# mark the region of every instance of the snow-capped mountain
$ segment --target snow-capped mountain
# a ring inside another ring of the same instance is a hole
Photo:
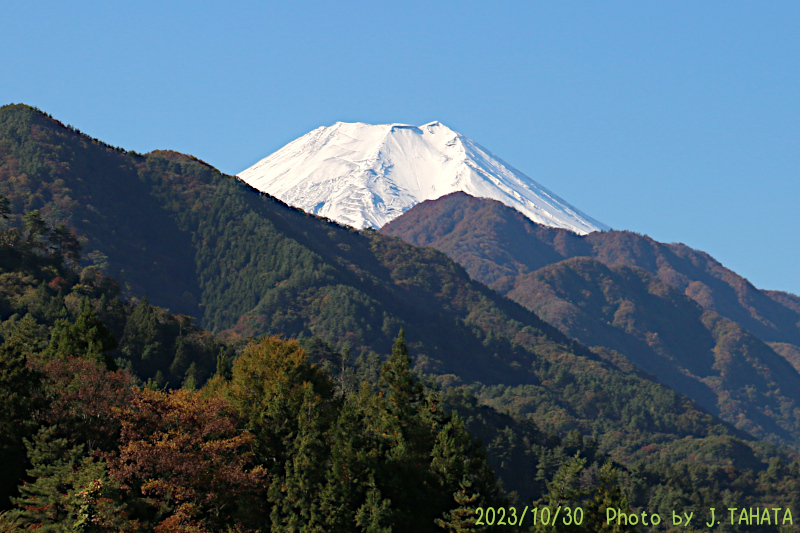
[[[330,127],[320,127],[297,139],[239,174],[238,177],[253,187],[309,212],[358,228],[372,227],[379,228],[418,203],[461,190],[473,196],[495,199],[518,210],[537,223],[568,229],[580,234],[609,229],[606,225],[588,216],[473,141],[435,121],[419,127],[401,124],[376,125],[338,122]]]

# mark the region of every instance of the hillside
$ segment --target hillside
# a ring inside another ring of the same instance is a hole
[[[615,351],[670,386],[696,400],[707,409],[753,435],[779,442],[797,443],[800,436],[798,413],[800,376],[787,362],[796,363],[799,313],[792,307],[793,295],[762,292],[706,254],[679,244],[666,245],[632,232],[597,232],[584,236],[535,224],[498,202],[455,194],[419,205],[381,230],[385,234],[399,236],[414,244],[440,249],[462,264],[476,280],[482,281],[533,311],[571,337],[587,345]]]
[[[37,208],[50,223],[66,223],[83,239],[89,256],[96,250],[107,257],[102,268],[120,276],[131,292],[163,307],[178,304],[172,311],[191,312],[191,303],[201,309],[200,326],[235,337],[269,334],[319,338],[337,349],[348,349],[363,359],[391,344],[398,329],[405,328],[419,369],[457,382],[525,386],[539,398],[535,418],[542,428],[563,434],[574,428],[588,434],[629,426],[634,413],[620,417],[623,403],[638,406],[634,409],[657,410],[651,430],[667,435],[708,434],[711,419],[677,397],[661,405],[652,399],[665,393],[647,378],[625,374],[540,320],[537,316],[469,278],[467,272],[438,251],[418,248],[374,232],[360,232],[304,213],[269,197],[191,157],[171,152],[130,154],[87,137],[26,106],[6,106],[0,111],[1,192],[9,197],[15,210]],[[608,398],[608,418],[598,419],[591,392]],[[629,441],[652,440],[631,424]],[[666,426],[662,423],[678,411],[683,413]]]
[[[591,350],[565,336],[534,313],[470,279],[465,269],[435,250],[419,248],[373,231],[356,231],[293,209],[192,157],[165,150],[142,155],[110,147],[24,105],[0,108],[0,193],[11,198],[11,212],[0,240],[3,261],[30,245],[34,210],[49,229],[64,223],[81,241],[85,260],[63,286],[50,266],[27,274],[2,261],[2,338],[12,349],[21,313],[31,312],[46,322],[64,314],[77,323],[67,288],[80,295],[87,290],[81,278],[104,280],[102,272],[119,274],[127,312],[112,328],[120,337],[119,362],[144,377],[153,376],[149,389],[184,378],[184,389],[169,395],[155,391],[107,386],[101,399],[83,391],[76,399],[68,385],[83,375],[78,370],[54,377],[46,391],[78,417],[97,401],[109,401],[102,412],[108,432],[124,424],[144,446],[152,432],[135,424],[162,424],[167,438],[184,438],[179,413],[192,417],[192,430],[203,432],[208,422],[225,426],[219,464],[255,468],[239,460],[256,457],[277,481],[268,495],[274,524],[300,516],[296,488],[311,482],[287,457],[300,452],[306,464],[336,465],[331,456],[355,449],[379,486],[401,507],[391,523],[411,523],[416,503],[443,505],[398,487],[391,462],[401,448],[414,455],[402,467],[439,470],[430,460],[433,442],[420,437],[421,424],[435,424],[438,431],[460,431],[443,417],[453,409],[462,413],[465,426],[484,441],[489,460],[507,489],[516,491],[520,503],[544,499],[554,479],[571,490],[591,486],[592,492],[575,492],[574,502],[588,505],[623,486],[631,506],[667,514],[676,505],[697,511],[716,504],[721,490],[736,495],[737,504],[791,505],[800,466],[793,455],[752,439],[608,351]],[[412,379],[403,382],[413,396],[405,417],[395,416],[408,432],[409,447],[369,421],[407,403],[387,404],[387,389],[357,388],[354,378],[380,384],[383,357],[402,326],[416,370],[426,373],[424,402],[416,394]],[[224,344],[266,334],[300,337],[314,366],[302,362],[293,343],[266,339],[261,348],[239,353],[231,369],[220,363],[206,392],[228,396],[239,411],[231,412],[215,399],[194,395],[191,386],[209,375],[213,356]],[[299,381],[278,390],[287,403],[248,397],[254,381],[284,374]],[[244,420],[257,440],[237,441],[249,450],[245,455],[226,454],[236,420]],[[378,513],[386,506],[374,490],[361,490],[345,507],[353,514],[363,506]],[[161,493],[174,525],[194,516],[176,500],[191,493]],[[68,420],[56,419],[72,447],[94,442],[84,420],[77,435]],[[80,469],[66,466],[75,484],[74,494],[89,494],[76,484],[98,468],[85,450]],[[125,504],[148,520],[167,518],[145,511],[152,502],[138,493]],[[200,496],[225,493],[221,485],[180,477]],[[225,516],[198,499],[195,518],[219,523]],[[319,388],[319,411],[296,393],[310,384]],[[332,497],[342,496],[332,477],[313,485]],[[19,370],[19,358],[0,357],[0,380],[8,379],[7,366]],[[185,315],[199,308],[197,322],[219,334],[217,338],[192,326]],[[454,457],[478,453],[461,432],[460,451]],[[108,473],[117,480],[125,476],[112,454]],[[140,456],[142,468],[156,468],[160,455]],[[110,440],[104,444],[109,454],[129,453]],[[102,385],[114,376],[94,372],[92,385]],[[188,356],[196,351],[198,373],[192,375]],[[255,506],[254,521],[264,523],[264,507]],[[172,307],[170,313],[135,299]],[[347,440],[373,430],[365,441]],[[304,439],[289,438],[302,427]],[[12,443],[20,454],[21,435]],[[133,396],[136,405],[118,405]],[[208,460],[195,454],[186,461]],[[218,383],[232,378],[235,387]],[[153,416],[156,407],[168,416]],[[613,501],[625,501],[617,491]]]

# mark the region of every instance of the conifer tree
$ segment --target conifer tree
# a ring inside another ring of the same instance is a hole
[[[435,520],[436,525],[448,532],[455,533],[481,533],[487,531],[486,527],[482,525],[477,525],[478,517],[477,508],[481,506],[481,494],[475,490],[472,482],[468,476],[464,476],[459,484],[459,489],[453,495],[456,507],[449,511],[445,512],[443,518],[439,518]]]
[[[617,482],[617,472],[610,460],[607,460],[600,469],[598,482],[598,486],[595,490],[594,497],[585,504],[585,520],[584,525],[588,531],[600,533],[634,533],[638,531],[637,527],[620,521],[606,522],[606,509],[614,509],[627,515],[631,513],[628,500]]]
[[[579,502],[590,492],[579,486],[579,477],[586,463],[586,459],[577,454],[562,464],[552,479],[547,485],[548,492],[545,496],[544,501],[546,507],[549,511],[549,517],[555,517],[557,508],[567,506],[571,508],[580,507]],[[562,531],[581,531],[581,527],[573,525],[565,525],[562,520],[555,524],[546,524],[541,521],[537,522],[532,531],[537,533],[541,532]]]
[[[296,434],[291,444],[285,467],[285,475],[281,478],[275,479],[270,487],[269,496],[273,504],[271,516],[272,525],[275,530],[303,533],[323,532],[324,517],[319,511],[320,503],[319,494],[324,481],[325,448],[323,438],[324,428],[320,413],[321,406],[310,382],[303,385],[303,401],[297,414],[298,419]]]
[[[80,257],[81,246],[74,234],[63,224],[58,224],[51,232],[48,238],[55,253],[69,262],[73,264],[77,263]]]
[[[124,520],[117,514],[121,506],[107,496],[115,494],[116,486],[107,475],[104,462],[85,456],[82,445],[69,447],[66,438],[55,438],[55,428],[41,428],[33,440],[26,440],[29,460],[32,466],[28,474],[34,481],[20,486],[20,496],[12,499],[17,508],[12,515],[30,528],[39,531],[126,531]]]
[[[175,355],[169,369],[169,371],[175,382],[180,382],[184,377],[190,364],[190,359],[185,341],[179,337],[175,343]]]
[[[43,248],[42,238],[46,236],[49,230],[38,209],[25,213],[23,220],[23,225],[27,233],[27,241],[29,245],[38,248]]]
[[[392,525],[393,521],[392,504],[391,500],[383,498],[380,491],[376,488],[371,488],[367,493],[366,500],[356,513],[355,518],[356,524],[362,533],[392,533],[393,529]]]
[[[493,473],[479,444],[466,430],[464,423],[458,414],[454,413],[450,421],[439,431],[431,454],[432,458],[430,467],[440,484],[442,497],[439,506],[451,509],[441,517],[436,519],[436,524],[449,531],[483,531],[481,527],[476,525],[477,517],[476,508],[499,505],[499,497]]]
[[[329,465],[325,474],[325,484],[320,493],[320,513],[324,518],[326,528],[333,533],[348,533],[356,529],[354,518],[356,512],[365,500],[366,481],[375,478],[376,446],[365,429],[363,421],[362,398],[369,402],[373,393],[368,384],[364,383],[359,392],[355,395],[343,400],[336,422],[332,426],[328,434],[330,450]]]
[[[8,219],[11,212],[11,207],[9,199],[5,195],[0,194],[0,218],[4,219]]]
[[[57,320],[52,333],[50,343],[45,353],[47,356],[70,357],[85,357],[103,362],[109,370],[115,370],[116,366],[112,358],[104,353],[117,348],[117,342],[113,335],[97,316],[88,298],[85,298],[82,309],[75,321],[71,324],[67,319]]]
[[[221,348],[217,356],[216,373],[222,380],[226,381],[230,381],[232,377],[231,366],[229,359],[224,348]]]
[[[126,322],[120,344],[120,349],[133,363],[134,369],[141,375],[153,375],[157,369],[158,360],[165,356],[164,341],[153,306],[149,305],[147,299],[143,298],[130,314]]]
[[[30,356],[39,350],[40,341],[35,320],[29,314],[17,323],[12,333],[0,347],[0,457],[4,457],[0,464],[0,509],[8,504],[8,497],[15,493],[19,479],[25,475],[26,453],[22,440],[31,434],[35,426],[30,414],[37,408],[35,397],[41,381],[41,374],[28,368],[27,361]]]
[[[192,362],[189,366],[185,373],[185,377],[182,382],[181,387],[193,391],[197,390],[198,382],[199,382],[198,371],[195,362]]]
[[[401,329],[393,346],[391,356],[382,367],[380,384],[385,391],[390,413],[400,420],[409,421],[413,419],[420,402],[423,398],[423,388],[417,381],[411,371],[411,361],[405,338],[405,332]]]

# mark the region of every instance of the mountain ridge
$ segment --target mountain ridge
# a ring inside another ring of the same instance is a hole
[[[689,400],[637,374],[626,374],[525,309],[471,279],[463,268],[438,251],[415,247],[373,231],[360,231],[307,214],[189,157],[168,151],[135,156],[93,141],[23,105],[0,108],[0,192],[10,198],[15,209],[39,209],[44,219],[74,228],[90,254],[95,251],[107,255],[103,269],[120,273],[153,303],[186,298],[202,309],[201,326],[235,337],[269,334],[320,338],[334,347],[365,358],[391,344],[399,328],[405,328],[419,368],[447,380],[479,381],[503,387],[521,385],[526,396],[536,391],[539,413],[534,416],[543,429],[560,435],[576,428],[585,433],[605,434],[604,427],[617,427],[632,434],[624,450],[677,435],[709,436],[709,431],[730,431]],[[179,249],[169,240],[152,240],[153,249],[142,250],[147,236],[164,232],[165,227],[146,218],[150,210],[158,210],[176,227],[173,237],[190,250],[183,269],[151,268],[137,274],[128,259],[159,257]],[[133,180],[136,188],[124,199],[126,212],[115,198],[101,204],[86,182],[99,186]],[[627,424],[639,409],[681,413],[651,420],[658,436],[643,433],[642,427]],[[614,418],[596,419],[597,407],[580,395],[568,394],[561,386],[568,383],[606,398],[606,409]],[[197,292],[186,295],[177,280],[189,277]],[[638,398],[623,416],[618,413],[629,394]],[[97,165],[93,172],[75,173],[90,163]],[[617,450],[616,440],[606,445]]]
[[[796,440],[800,430],[800,418],[791,406],[798,404],[800,350],[798,346],[800,315],[794,308],[798,298],[788,293],[762,292],[705,253],[681,244],[664,244],[631,232],[597,232],[582,236],[560,229],[538,225],[498,202],[457,193],[419,204],[380,230],[415,244],[439,249],[463,265],[474,279],[479,280],[533,311],[567,335],[604,353],[616,352],[736,426],[762,438],[782,441],[791,432]]]
[[[377,229],[421,200],[436,198],[457,190],[466,190],[477,196],[492,197],[519,210],[529,217],[542,223],[567,228],[580,234],[609,228],[585,214],[473,141],[437,121],[418,126],[395,123],[378,125],[338,122],[328,127],[320,127],[297,139],[238,174],[239,178],[257,189],[275,196],[310,213],[328,217],[356,228],[372,227]]]

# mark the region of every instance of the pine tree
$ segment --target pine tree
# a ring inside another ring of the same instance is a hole
[[[367,481],[375,479],[375,465],[378,461],[375,443],[365,431],[361,397],[369,402],[374,393],[366,383],[357,394],[342,401],[337,419],[328,433],[330,451],[324,486],[320,492],[320,513],[324,518],[326,529],[333,533],[348,533],[355,530],[356,526],[354,520],[355,514],[365,500]]]
[[[126,322],[120,342],[120,349],[125,356],[133,362],[134,370],[141,376],[153,375],[158,370],[159,362],[165,357],[170,357],[165,353],[164,338],[154,309],[144,297],[130,314]]]
[[[297,414],[297,432],[291,444],[285,467],[285,475],[281,478],[273,480],[268,494],[273,504],[271,519],[274,530],[308,533],[324,531],[324,517],[319,511],[320,503],[319,494],[324,482],[325,447],[323,439],[324,427],[320,415],[321,406],[311,383],[305,383],[303,387],[303,401]]]
[[[34,480],[20,487],[20,497],[11,499],[17,508],[11,514],[31,529],[46,532],[127,530],[124,518],[118,514],[121,506],[113,502],[117,487],[107,475],[104,462],[85,456],[82,445],[70,447],[65,438],[55,438],[55,428],[41,428],[33,440],[25,442],[31,467],[27,474]]]
[[[34,247],[43,249],[43,244],[42,240],[47,234],[50,231],[38,210],[34,210],[25,214],[23,218],[23,225],[27,233],[27,240],[28,244]]]
[[[69,262],[73,264],[77,263],[80,257],[81,246],[73,233],[63,224],[58,224],[51,232],[48,239],[55,253]]]
[[[17,323],[12,333],[0,347],[0,457],[4,457],[0,464],[0,507],[5,507],[10,496],[16,493],[18,481],[25,474],[26,454],[23,439],[30,436],[35,426],[30,414],[38,407],[35,398],[41,382],[41,375],[28,367],[27,360],[40,349],[41,340],[38,335],[36,321],[29,314]]]
[[[11,207],[9,199],[5,195],[0,194],[0,218],[4,219],[8,219],[11,212]]]
[[[84,298],[83,308],[73,324],[64,319],[57,321],[51,335],[51,340],[45,354],[50,357],[83,357],[103,362],[109,370],[116,370],[116,365],[111,357],[104,353],[117,348],[117,342],[113,335],[97,316],[88,298]]]
[[[389,411],[396,418],[405,422],[406,424],[414,418],[420,403],[423,399],[423,389],[411,372],[411,360],[405,340],[405,332],[401,329],[393,346],[391,356],[382,367],[380,384],[386,395]]]
[[[600,469],[598,482],[598,486],[595,490],[594,497],[585,504],[585,520],[584,525],[588,531],[600,533],[634,533],[638,531],[637,527],[629,524],[615,521],[606,522],[606,509],[614,509],[626,514],[631,514],[628,500],[617,482],[617,472],[610,460],[607,460]]]
[[[381,492],[376,488],[371,488],[367,493],[365,502],[357,511],[355,516],[356,524],[362,533],[392,533],[393,529],[392,525],[393,521],[392,504],[391,500],[382,498]]]
[[[467,475],[463,477],[459,484],[459,489],[453,495],[456,507],[449,511],[445,512],[443,518],[439,518],[435,520],[436,525],[445,530],[452,533],[481,533],[487,531],[486,527],[481,525],[477,525],[478,517],[477,508],[481,506],[480,500],[482,496],[474,487],[472,482]]]
[[[223,380],[227,382],[231,380],[232,376],[231,366],[230,361],[228,357],[224,348],[221,348],[217,356],[216,373]]]
[[[186,369],[185,377],[181,384],[182,388],[193,391],[197,390],[199,380],[197,367],[195,362],[192,362],[187,370]]]
[[[170,374],[175,382],[180,382],[184,377],[190,364],[190,358],[184,339],[179,337],[175,343],[175,355],[169,369]]]
[[[572,508],[578,507],[580,501],[590,492],[579,487],[579,477],[587,461],[577,453],[561,465],[551,481],[547,483],[548,494],[544,498],[550,517],[555,517],[557,508],[565,506]],[[532,531],[538,533],[557,531],[582,531],[581,527],[571,524],[565,525],[561,519],[555,524],[545,524],[538,520]]]
[[[432,458],[430,465],[431,470],[439,481],[443,498],[439,506],[451,509],[435,521],[437,525],[449,531],[483,531],[482,527],[475,524],[477,520],[476,508],[499,505],[499,495],[496,487],[494,475],[478,442],[467,432],[463,422],[457,413],[454,413],[450,421],[442,427],[438,434],[431,454]]]

